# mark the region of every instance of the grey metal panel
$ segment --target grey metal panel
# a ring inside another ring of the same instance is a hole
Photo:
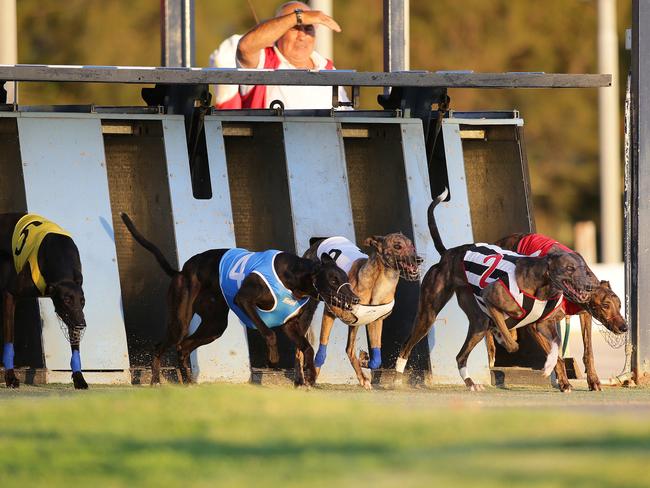
[[[167,68],[145,67],[89,66],[0,65],[0,79],[22,81],[52,81],[123,83],[225,84],[300,85],[328,86],[332,85],[353,86],[406,86],[468,88],[559,88],[602,87],[611,85],[611,75],[602,74],[514,73],[416,72],[393,73],[375,72],[358,72],[342,70],[314,71],[300,70],[271,70],[267,71],[218,68]]]
[[[129,366],[124,324],[122,315],[120,289],[101,127],[100,121],[84,118],[32,117],[26,116],[18,117],[18,127],[28,210],[42,215],[56,222],[71,232],[79,249],[84,273],[85,311],[88,327],[81,345],[82,364],[84,369],[111,370],[126,370]],[[70,347],[62,335],[50,299],[39,299],[43,321],[43,341],[46,366],[50,369],[69,369]]]
[[[341,235],[355,241],[344,153],[339,124],[334,121],[308,123],[284,122],[285,148],[294,231],[297,253],[301,256],[309,247],[309,239],[318,236]]]
[[[474,241],[471,223],[469,201],[466,182],[462,147],[459,124],[444,123],[442,127],[448,172],[450,200],[439,205],[436,211],[436,218],[442,239],[448,249],[456,246]],[[433,382],[448,383],[462,383],[455,358],[465,339],[468,328],[467,318],[458,305],[455,295],[440,312],[428,337]],[[487,353],[483,341],[474,348],[468,360],[468,369],[473,379],[486,383],[490,380]],[[439,261],[439,254],[433,248],[430,252],[434,257],[434,263]]]
[[[648,54],[650,50],[650,2],[633,0],[632,55],[632,122],[631,179],[627,188],[630,205],[626,213],[628,234],[627,238],[631,247],[631,255],[626,257],[626,280],[630,286],[628,290],[630,304],[629,317],[634,348],[632,366],[638,381],[647,383],[650,379],[650,302],[647,298],[650,294],[650,228],[647,224],[650,220],[650,116],[650,58]]]
[[[313,237],[325,237],[341,235],[355,242],[354,229],[343,146],[340,131],[340,126],[335,120],[321,122],[284,122],[284,139],[294,231],[297,252],[301,256],[309,247],[309,239]],[[331,333],[327,361],[320,371],[319,381],[325,383],[356,383],[356,376],[345,352],[347,341],[348,327],[337,319]],[[311,332],[312,336],[312,344],[317,350],[324,305],[320,304],[314,316]],[[357,334],[357,348],[365,346],[367,342],[364,334]]]
[[[164,141],[171,202],[174,224],[176,246],[179,262],[184,263],[192,256],[209,249],[236,247],[223,139],[220,121],[206,120],[205,129],[208,152],[211,185],[213,195],[211,199],[197,199],[193,197],[184,124],[183,119],[176,118],[163,121]],[[234,314],[229,313],[229,325],[223,336],[216,341],[201,347],[192,354],[192,368],[198,382],[218,380],[247,381],[250,377],[250,367],[246,335],[243,327]],[[196,315],[192,322],[191,331],[194,331],[201,321]]]

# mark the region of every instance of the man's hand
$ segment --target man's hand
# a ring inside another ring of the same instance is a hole
[[[341,29],[338,23],[332,18],[321,11],[313,10],[302,11],[302,23],[307,25],[316,24],[324,25],[325,26],[336,32],[341,32]]]

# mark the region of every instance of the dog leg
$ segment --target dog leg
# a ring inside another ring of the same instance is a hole
[[[501,311],[490,304],[491,303],[486,302],[489,313],[492,318],[503,341],[503,345],[509,353],[515,353],[519,348],[518,343],[513,339],[505,322],[504,315]]]
[[[19,388],[19,381],[15,374],[13,362],[14,354],[13,344],[14,342],[14,323],[15,299],[12,294],[5,291],[3,293],[3,320],[4,352],[3,357],[4,367],[5,383],[8,388]]]
[[[383,319],[379,319],[367,325],[370,347],[370,353],[369,360],[361,361],[361,366],[371,369],[380,369],[382,361],[381,354],[381,341],[383,325]]]
[[[346,351],[353,368],[354,368],[356,375],[361,386],[368,390],[372,389],[371,383],[371,379],[364,374],[362,370],[361,364],[356,356],[355,349],[356,336],[358,327],[353,326],[349,326],[348,331],[348,337]]]
[[[314,386],[316,379],[316,370],[314,364],[314,351],[306,336],[309,325],[308,321],[301,320],[300,316],[291,320],[284,325],[283,329],[287,336],[296,345],[296,355],[294,385],[297,387],[305,385],[308,387]]]
[[[568,393],[572,391],[572,387],[568,380],[567,374],[563,359],[559,357],[559,339],[556,332],[554,323],[543,323],[541,324],[531,324],[530,329],[533,338],[542,349],[547,356],[547,360],[545,366],[545,376],[549,376],[548,375],[554,366],[560,391]],[[551,338],[550,340],[538,330],[540,328],[544,329]]]
[[[161,357],[171,346],[176,345],[179,363],[178,366],[181,370],[181,377],[187,376],[182,363],[179,347],[180,342],[187,334],[191,317],[191,305],[189,288],[187,284],[187,280],[183,274],[178,274],[173,278],[168,290],[167,300],[168,314],[168,322],[166,336],[164,340],[156,346],[153,354],[152,365],[152,372],[151,385],[155,385],[160,384],[160,377]]]
[[[469,323],[467,335],[465,341],[456,357],[459,373],[465,384],[470,391],[482,391],[486,388],[482,385],[474,382],[471,378],[467,369],[467,361],[471,352],[478,343],[485,337],[490,324],[490,320],[479,308],[471,291],[468,288],[457,291],[457,299],[460,307],[469,319]]]
[[[73,384],[75,389],[88,389],[88,385],[83,376],[81,368],[80,354],[79,345],[71,346],[71,363],[72,376]]]
[[[488,357],[488,363],[490,368],[493,368],[495,363],[496,348],[494,336],[492,334],[488,329],[486,332],[485,338]]]
[[[225,301],[222,296],[215,297],[213,293],[209,290],[204,290],[197,295],[192,301],[193,305],[191,312],[191,316],[197,314],[201,318],[201,322],[195,331],[191,335],[184,338],[180,341],[178,349],[179,355],[179,362],[184,365],[185,372],[183,380],[187,383],[192,383],[194,380],[191,369],[190,358],[191,353],[199,347],[203,345],[208,344],[216,340],[222,336],[228,325],[228,315],[229,309]],[[192,289],[190,292],[190,300],[194,294]]]
[[[316,376],[319,376],[320,370],[326,359],[327,348],[332,327],[334,323],[335,317],[329,309],[325,307],[323,314],[321,325],[319,347],[315,357]]]
[[[579,315],[584,348],[583,360],[585,367],[589,389],[592,391],[602,391],[601,385],[597,374],[595,368],[591,336],[592,332],[592,320],[591,315],[587,312],[583,311]]]
[[[445,273],[440,272],[439,265],[435,265],[428,271],[423,279],[419,300],[418,311],[415,320],[413,328],[406,342],[402,347],[397,359],[395,368],[397,372],[403,373],[409,357],[413,349],[428,333],[433,326],[435,320],[437,315],[450,299],[454,291],[451,285],[445,279]]]

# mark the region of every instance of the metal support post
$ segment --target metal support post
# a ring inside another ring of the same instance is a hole
[[[162,66],[173,67],[189,67],[195,65],[194,17],[194,0],[161,0],[161,62]]]
[[[632,131],[631,163],[629,179],[626,183],[626,190],[628,202],[626,210],[626,227],[630,253],[626,260],[626,282],[630,284],[626,292],[629,302],[628,321],[631,326],[632,339],[634,346],[632,365],[637,383],[647,383],[650,379],[650,303],[647,299],[650,294],[650,228],[647,224],[650,220],[650,58],[650,31],[647,27],[650,23],[650,2],[643,0],[634,0],[632,16],[632,115],[631,119]]]

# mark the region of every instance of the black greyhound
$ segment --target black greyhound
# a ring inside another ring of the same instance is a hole
[[[80,341],[86,326],[83,310],[85,300],[82,287],[83,277],[78,250],[71,236],[57,233],[47,233],[42,239],[35,258],[42,277],[37,284],[34,280],[35,273],[28,260],[18,274],[13,260],[29,250],[24,249],[31,230],[33,237],[36,229],[44,224],[51,224],[47,220],[33,214],[19,213],[0,214],[0,292],[2,296],[4,343],[3,359],[5,370],[5,382],[8,387],[19,387],[19,381],[15,375],[13,364],[14,317],[16,299],[27,297],[51,297],[57,314],[67,326],[67,335],[71,345],[72,357],[71,364],[73,384],[76,389],[86,389],[88,386],[81,371],[79,348]],[[15,231],[19,232],[17,242],[12,244],[12,238]],[[22,227],[23,218],[28,219],[30,223]]]
[[[192,351],[219,338],[227,328],[229,306],[222,290],[220,274],[220,265],[229,249],[213,249],[193,256],[183,266],[181,271],[175,270],[155,245],[149,241],[137,230],[127,214],[121,213],[122,220],[137,242],[153,254],[164,272],[172,278],[167,294],[168,318],[166,339],[155,348],[152,366],[152,384],[159,384],[161,356],[171,346],[176,346],[183,382],[192,382],[189,356]],[[273,271],[282,284],[292,295],[289,300],[301,300],[307,297],[324,300],[335,313],[350,309],[358,300],[349,285],[346,273],[338,267],[330,256],[323,254],[321,261],[301,258],[291,253],[279,252],[273,260]],[[274,310],[277,297],[270,290],[266,280],[256,272],[251,272],[241,281],[239,289],[234,296],[234,303],[250,320],[266,341],[270,366],[276,367],[279,361],[275,332],[259,316],[259,312]],[[308,306],[303,306],[283,322],[271,325],[281,327],[296,347],[295,384],[312,386],[315,382],[314,351],[305,336],[310,324],[311,315],[305,312]],[[194,314],[201,316],[201,323],[193,335],[188,335],[190,322]]]

